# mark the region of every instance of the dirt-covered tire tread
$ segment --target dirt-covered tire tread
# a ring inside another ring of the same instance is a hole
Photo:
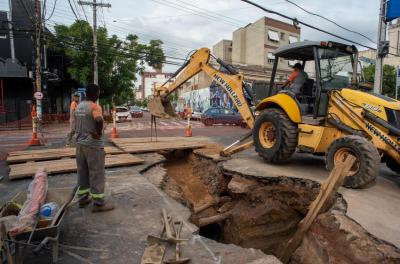
[[[337,139],[330,145],[326,154],[326,166],[329,171],[333,169],[334,163],[334,155],[337,150],[341,148],[350,148],[356,155],[360,163],[360,167],[358,173],[352,176],[347,176],[344,181],[343,186],[350,188],[362,188],[373,182],[376,178],[379,173],[380,163],[381,158],[377,149],[371,142],[364,138],[359,136],[354,135],[350,135]]]
[[[253,131],[253,136],[255,144],[255,150],[262,158],[268,162],[273,163],[280,163],[285,161],[292,156],[296,149],[298,142],[298,129],[296,124],[292,122],[286,114],[280,109],[270,108],[262,111],[256,120]],[[258,131],[266,116],[278,121],[278,128],[280,131],[280,136],[277,140],[279,145],[277,149],[272,153],[264,148],[259,141]]]

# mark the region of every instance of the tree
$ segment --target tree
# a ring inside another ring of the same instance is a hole
[[[395,97],[396,75],[396,71],[395,67],[388,65],[384,65],[383,70],[382,90],[382,94],[387,95],[394,98]],[[365,78],[367,82],[374,82],[375,72],[375,66],[374,64],[370,64],[369,66],[363,68],[363,73]]]
[[[116,35],[108,36],[106,28],[100,26],[97,31],[98,47],[98,61],[99,83],[101,90],[101,98],[109,102],[113,99],[115,104],[119,104],[126,103],[134,98],[133,87],[133,82],[136,81],[136,74],[144,70],[145,63],[152,67],[157,68],[161,67],[162,63],[165,59],[161,40],[151,40],[147,45],[139,43],[139,38],[135,35],[130,34],[123,40],[119,39]],[[92,33],[92,29],[89,23],[81,20],[76,20],[71,26],[61,25],[56,25],[54,28],[55,34],[49,37],[49,46],[64,53],[67,59],[67,72],[70,78],[74,79],[84,86],[93,80],[92,60],[93,62]]]

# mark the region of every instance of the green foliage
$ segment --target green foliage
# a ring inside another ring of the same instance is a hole
[[[388,65],[384,65],[383,70],[382,90],[382,94],[387,95],[394,98],[395,94],[396,76],[396,71],[395,67]],[[374,82],[375,68],[375,66],[376,65],[372,64],[368,66],[363,68],[363,70],[364,76],[367,82]]]
[[[108,36],[106,28],[101,27],[97,29],[98,51],[98,67],[99,85],[101,89],[101,97],[106,99],[109,103],[112,97],[116,105],[123,104],[128,102],[134,100],[133,83],[136,79],[136,74],[144,70],[145,63],[152,67],[159,68],[165,59],[161,40],[151,40],[147,45],[139,43],[139,38],[135,35],[130,34],[123,40],[119,39],[116,35]],[[63,25],[57,25],[53,28],[55,32],[53,36],[49,37],[49,46],[54,49],[64,53],[67,58],[67,72],[70,78],[74,79],[84,86],[93,80],[93,48],[92,28],[86,21],[78,20],[69,26]]]

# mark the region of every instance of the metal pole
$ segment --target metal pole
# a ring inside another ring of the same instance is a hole
[[[386,9],[386,0],[381,0],[380,7],[379,19],[378,38],[378,42],[377,40],[378,45],[376,55],[375,73],[374,84],[374,92],[378,94],[381,94],[382,90],[382,86],[383,64],[383,58],[384,57],[380,56],[379,51],[380,43],[386,39],[386,25],[385,21]]]
[[[14,38],[13,33],[12,16],[12,0],[9,0],[9,8],[8,17],[9,31],[10,43],[11,57],[12,63],[15,63],[15,51]]]
[[[93,65],[93,71],[94,69],[93,76],[93,80],[94,84],[98,85],[98,69],[97,58],[98,54],[97,45],[97,9],[96,0],[93,0],[93,46],[94,50]]]
[[[40,12],[41,7],[40,0],[35,0],[35,13],[36,33],[35,40],[36,49],[35,68],[36,66],[35,73],[35,84],[36,92],[41,92],[41,38],[41,17]],[[37,118],[41,121],[42,114],[42,110],[41,99],[36,99],[37,114]]]
[[[97,3],[96,0],[93,0],[93,2],[83,1],[78,1],[78,4],[83,5],[87,5],[92,6],[93,10],[93,47],[94,51],[93,62],[93,83],[97,85],[98,85],[98,61],[97,63],[98,57],[97,36],[97,6],[110,8],[112,4],[104,3]]]

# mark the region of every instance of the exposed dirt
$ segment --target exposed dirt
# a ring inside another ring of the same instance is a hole
[[[225,175],[220,165],[221,160],[210,158],[219,148],[208,150],[192,152],[177,152],[166,155],[167,161],[165,165],[168,174],[163,189],[174,198],[190,205],[193,211],[192,221],[200,227],[200,234],[221,242],[235,244],[243,247],[260,249],[266,253],[276,255],[284,247],[295,232],[299,223],[308,211],[308,207],[318,194],[320,186],[317,182],[298,178],[281,177],[277,178],[257,178],[236,174]],[[346,216],[347,205],[340,194],[336,194],[328,203],[316,220],[291,259],[293,263],[400,263],[400,250],[391,244],[372,236],[356,222]],[[195,211],[206,204],[211,205],[199,211]]]
[[[184,199],[188,202],[194,207],[200,206],[213,200],[212,196],[209,194],[208,190],[207,185],[202,182],[198,174],[198,170],[194,163],[194,156],[191,154],[188,155],[183,152],[172,152],[167,155],[167,162],[165,163],[165,167],[168,177],[163,189],[169,194],[173,194],[170,196],[176,196],[176,185],[178,185],[182,193]]]

